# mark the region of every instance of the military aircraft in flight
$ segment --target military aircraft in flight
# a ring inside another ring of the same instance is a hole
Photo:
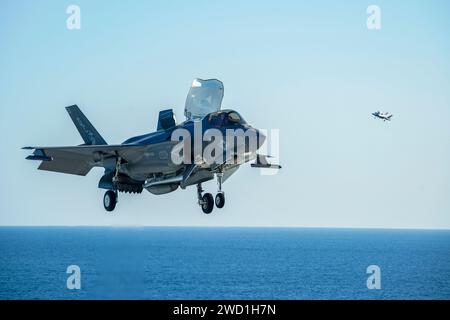
[[[267,160],[268,156],[256,154],[267,138],[261,131],[249,125],[239,113],[231,109],[220,110],[224,92],[223,83],[216,79],[194,79],[186,100],[184,113],[187,119],[178,125],[172,109],[160,111],[155,132],[129,138],[121,144],[108,144],[76,105],[65,107],[84,141],[83,145],[58,147],[23,147],[35,151],[25,159],[42,161],[37,169],[84,176],[94,167],[104,167],[104,174],[100,179],[98,187],[107,190],[103,198],[103,206],[108,212],[115,209],[119,192],[140,193],[145,189],[155,195],[164,194],[193,185],[197,185],[197,200],[205,214],[211,213],[215,204],[217,208],[223,208],[225,204],[225,194],[222,190],[222,185],[242,164],[255,160],[251,167],[281,169],[279,165],[270,164]],[[203,194],[202,183],[213,179],[217,177],[218,189],[215,199],[210,192]],[[241,136],[233,134],[229,140],[230,133],[240,132]],[[225,138],[220,140],[222,133]]]
[[[383,113],[382,113],[379,111],[372,113],[373,116],[381,119],[384,121],[390,121],[393,116],[393,115],[387,112]]]

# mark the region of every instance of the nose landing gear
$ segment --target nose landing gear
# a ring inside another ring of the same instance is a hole
[[[222,183],[223,173],[218,173],[217,176],[218,188],[218,192],[216,195],[215,200],[215,204],[218,209],[223,208],[225,204],[225,194],[222,190]]]
[[[201,207],[203,212],[206,214],[210,214],[213,210],[214,206],[214,200],[212,194],[206,192],[203,196],[202,194],[203,190],[200,182],[197,186],[197,191],[198,203]]]
[[[218,209],[219,207],[219,209],[224,207],[225,203],[225,197],[224,193],[218,193],[215,198],[215,204]]]
[[[217,173],[218,188],[218,192],[214,199],[211,193],[206,193],[202,195],[203,190],[201,184],[202,183],[197,184],[197,193],[198,203],[202,209],[205,214],[209,214],[213,211],[214,205],[219,209],[224,207],[225,203],[225,194],[222,190],[222,183],[223,173]]]

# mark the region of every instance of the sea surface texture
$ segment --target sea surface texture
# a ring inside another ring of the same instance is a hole
[[[450,299],[450,231],[325,229],[277,228],[170,228],[24,227],[1,227],[0,232],[0,299]],[[65,272],[71,264],[80,267],[80,289],[68,289],[66,280],[74,274]],[[367,280],[372,274],[366,270],[371,265],[379,266],[381,289],[368,289]]]

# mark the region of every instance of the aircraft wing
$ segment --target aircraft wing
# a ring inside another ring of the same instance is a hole
[[[170,152],[170,148],[178,142],[167,141],[150,145],[89,145],[58,147],[26,147],[22,149],[34,150],[33,154],[27,157],[28,160],[38,160],[42,161],[38,168],[40,170],[51,171],[84,176],[95,166],[104,166],[104,160],[110,158],[114,159],[120,157],[128,163],[136,162],[142,159],[147,154],[157,154],[161,151]]]

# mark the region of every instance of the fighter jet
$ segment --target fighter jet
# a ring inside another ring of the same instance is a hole
[[[393,115],[387,112],[383,113],[382,113],[379,111],[372,113],[372,115],[383,120],[384,121],[390,121],[393,116]]]
[[[157,126],[157,131],[130,138],[120,144],[108,144],[76,105],[65,107],[85,143],[77,146],[49,147],[32,146],[22,148],[35,151],[25,159],[42,161],[37,169],[84,176],[94,167],[104,167],[104,175],[99,179],[98,187],[106,190],[103,199],[104,208],[108,211],[113,211],[118,201],[118,193],[123,192],[140,194],[144,189],[155,195],[170,193],[180,188],[184,189],[189,186],[197,185],[197,200],[203,212],[207,214],[211,213],[214,207],[223,208],[225,204],[225,195],[221,185],[243,164],[255,160],[251,167],[262,168],[281,169],[279,165],[270,164],[265,155],[257,154],[266,138],[262,132],[248,124],[237,111],[229,109],[221,110],[221,105],[224,93],[223,83],[216,79],[194,79],[186,100],[184,113],[187,120],[177,124],[172,108],[160,111]],[[218,188],[215,198],[209,193],[203,193],[202,183],[217,178]]]

